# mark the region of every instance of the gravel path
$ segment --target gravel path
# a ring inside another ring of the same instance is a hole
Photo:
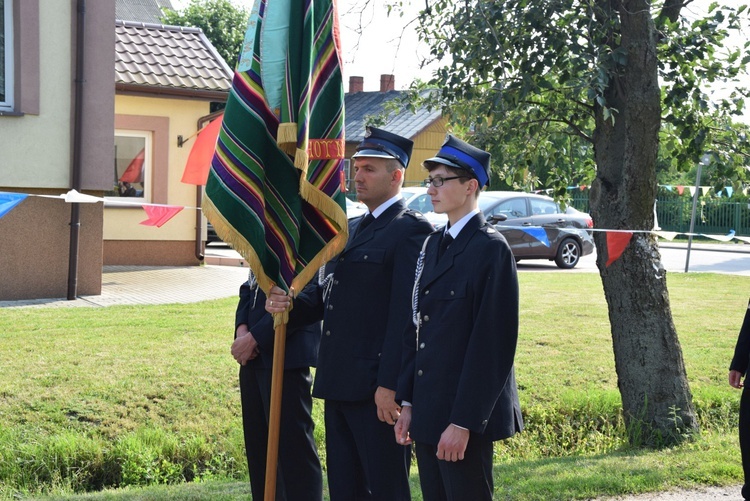
[[[740,493],[741,485],[734,486],[710,487],[688,490],[676,490],[670,491],[628,496],[622,496],[599,498],[594,501],[704,501],[708,500],[737,501],[742,501],[742,497]]]

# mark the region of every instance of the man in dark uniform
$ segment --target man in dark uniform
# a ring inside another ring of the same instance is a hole
[[[518,332],[518,287],[514,257],[504,237],[487,223],[477,204],[478,193],[488,182],[490,155],[450,135],[436,156],[423,163],[430,175],[425,182],[436,212],[448,214],[449,224],[430,235],[419,258],[413,301],[413,317],[406,340],[404,362],[396,397],[404,406],[395,428],[396,442],[407,444],[414,440],[424,500],[491,500],[494,488],[492,475],[493,441],[509,437],[522,430],[523,425],[514,372],[514,361]]]
[[[311,389],[312,379],[310,368],[316,364],[321,331],[320,322],[288,330],[285,353],[276,488],[276,499],[287,501],[322,501],[322,471],[313,434],[312,403]],[[274,337],[273,318],[264,309],[266,297],[251,275],[250,280],[240,287],[240,297],[236,312],[236,337],[231,349],[232,355],[241,365],[239,375],[245,445],[253,500],[264,500]]]
[[[369,126],[366,136],[354,156],[355,183],[358,199],[370,209],[365,216],[350,220],[348,242],[343,252],[328,264],[330,275],[326,286],[318,289],[317,294],[299,294],[290,313],[290,325],[323,318],[323,330],[313,392],[314,397],[325,399],[325,413],[328,483],[331,501],[374,499],[392,501],[410,499],[408,480],[410,448],[394,443],[392,427],[401,412],[394,398],[401,361],[404,326],[411,316],[410,301],[416,262],[422,242],[433,228],[419,213],[407,210],[400,192],[413,144],[410,140]],[[280,288],[274,287],[265,306],[269,312],[277,313],[289,308],[290,299]]]
[[[750,499],[750,391],[747,384],[741,381],[746,374],[750,360],[750,301],[740,330],[729,372],[729,384],[736,388],[744,388],[741,396],[739,414],[739,438],[744,478],[744,484],[741,492],[744,499]]]

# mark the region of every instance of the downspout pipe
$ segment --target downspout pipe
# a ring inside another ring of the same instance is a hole
[[[76,47],[75,76],[74,88],[75,92],[74,108],[73,154],[72,163],[71,182],[72,188],[80,192],[82,184],[82,166],[81,166],[83,102],[84,69],[85,17],[85,0],[77,0]],[[78,288],[78,269],[81,219],[80,214],[80,204],[73,202],[71,206],[70,233],[67,300],[76,300]]]
[[[196,206],[199,210],[196,210],[196,221],[195,226],[196,230],[195,237],[195,256],[199,261],[203,262],[205,258],[202,236],[202,220],[203,222],[202,203],[203,194],[205,187],[198,184],[196,187]],[[197,122],[197,131],[200,131],[206,123],[210,122],[223,113],[223,110],[222,110],[200,117]]]

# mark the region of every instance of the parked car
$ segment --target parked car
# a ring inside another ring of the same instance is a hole
[[[427,193],[427,187],[408,186],[410,187],[404,187],[401,192],[405,200],[405,202],[408,208],[414,210],[423,214],[434,213],[434,208],[431,201],[431,197]]]
[[[502,224],[507,221],[505,215],[491,216],[489,220],[494,226],[508,241],[516,261],[531,259],[546,259],[554,262],[561,269],[572,269],[577,265],[581,257],[594,253],[594,242],[590,232],[583,229],[571,227],[564,228],[553,224],[547,224],[539,226],[513,225],[509,226]]]
[[[346,198],[346,210],[348,219],[362,215],[366,213],[368,209],[364,204]]]
[[[547,196],[521,192],[493,191],[484,191],[479,194],[478,204],[487,219],[494,215],[505,215],[506,219],[501,224],[505,226],[534,226],[551,225],[584,229],[593,228],[593,219],[588,215],[569,206],[564,212],[553,199]],[[425,212],[425,216],[436,226],[446,224],[447,215]]]

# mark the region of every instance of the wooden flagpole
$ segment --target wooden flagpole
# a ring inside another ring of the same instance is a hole
[[[282,323],[275,328],[274,347],[269,419],[269,430],[268,435],[265,487],[264,501],[275,501],[278,457],[278,449],[280,433],[280,421],[282,397],[285,350],[287,323]]]

